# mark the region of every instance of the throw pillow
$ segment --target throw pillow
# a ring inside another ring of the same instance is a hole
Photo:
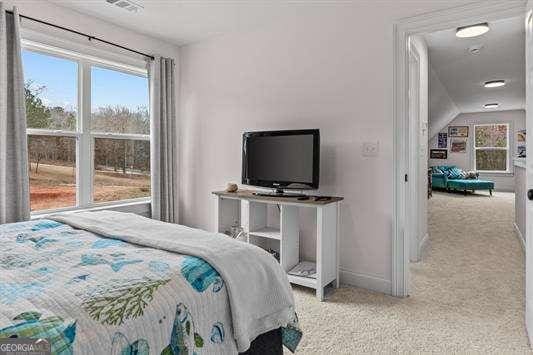
[[[477,179],[479,177],[479,173],[475,171],[469,171],[465,173],[465,177],[463,178],[468,179]]]
[[[465,175],[464,171],[456,167],[454,167],[448,171],[448,178],[451,179],[462,179],[466,176]]]

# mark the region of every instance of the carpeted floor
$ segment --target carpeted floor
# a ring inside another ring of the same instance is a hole
[[[403,300],[360,289],[344,287],[331,294],[326,302],[320,304],[309,290],[302,288],[295,288],[297,308],[304,335],[297,353],[306,354],[350,354],[376,352],[424,352],[525,353],[529,351],[524,325],[524,255],[513,228],[514,212],[514,194],[497,193],[491,198],[484,194],[466,196],[436,192],[429,203],[429,226],[430,238],[423,260],[411,266],[411,296]]]

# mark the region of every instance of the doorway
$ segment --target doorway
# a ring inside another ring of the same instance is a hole
[[[421,126],[412,122],[412,118],[417,116],[411,110],[409,103],[411,93],[410,78],[410,69],[413,64],[409,38],[416,35],[452,28],[456,28],[469,23],[489,22],[519,16],[524,16],[526,9],[525,3],[511,3],[499,1],[495,2],[469,5],[418,17],[399,22],[395,27],[395,102],[394,106],[395,124],[395,129],[394,206],[392,286],[392,295],[404,297],[409,295],[409,260],[416,255],[416,249],[411,245],[413,235],[419,235],[419,224],[421,213],[420,199],[421,191],[415,191],[417,187],[416,182],[421,180],[420,168],[418,164],[420,152],[416,143],[417,136],[420,140]]]

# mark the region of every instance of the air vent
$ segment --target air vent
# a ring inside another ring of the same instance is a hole
[[[112,4],[120,8],[127,10],[131,12],[138,12],[138,11],[143,9],[143,6],[130,0],[106,0],[107,3]]]
[[[480,53],[484,46],[481,44],[475,44],[477,45],[472,45],[472,46],[468,48],[468,52],[473,55],[478,55]]]

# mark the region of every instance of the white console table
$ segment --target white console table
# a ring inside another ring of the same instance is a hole
[[[316,295],[320,300],[324,300],[324,288],[334,281],[335,288],[339,286],[338,234],[339,224],[339,205],[343,198],[339,197],[333,197],[328,200],[317,201],[312,197],[307,200],[299,200],[295,198],[263,196],[254,195],[252,190],[239,190],[238,192],[230,193],[223,191],[212,192],[217,196],[217,213],[216,220],[217,232],[226,233],[236,224],[242,227],[247,234],[248,242],[266,249],[273,249],[279,251],[281,266],[287,273],[301,262],[299,252],[299,216],[298,209],[302,207],[315,209],[317,221],[316,244],[316,278],[298,276],[287,274],[288,278],[291,283],[315,289]],[[279,223],[269,223],[268,206],[279,206]]]

